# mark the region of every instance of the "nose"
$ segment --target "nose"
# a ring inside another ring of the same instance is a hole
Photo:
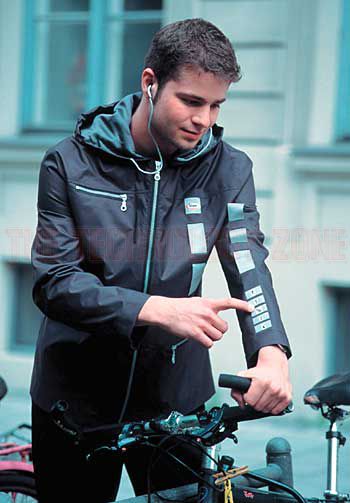
[[[199,111],[199,109],[196,110],[196,114],[192,117],[192,121],[196,126],[200,126],[203,128],[209,128],[211,123],[210,108],[211,107],[202,107]]]

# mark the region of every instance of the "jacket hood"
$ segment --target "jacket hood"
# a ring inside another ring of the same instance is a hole
[[[130,130],[131,118],[141,100],[141,93],[137,93],[126,96],[121,100],[111,104],[99,106],[81,115],[78,119],[74,135],[77,139],[83,143],[94,147],[113,156],[138,160],[148,160],[151,158],[136,152],[134,142]],[[222,138],[224,128],[214,125],[200,140],[194,149],[183,151],[176,151],[171,158],[179,162],[187,162],[208,152],[217,145]]]

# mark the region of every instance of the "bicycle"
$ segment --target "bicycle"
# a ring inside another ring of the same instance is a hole
[[[21,503],[35,503],[37,500],[33,466],[31,460],[31,451],[32,447],[26,436],[22,435],[22,431],[31,429],[30,425],[23,423],[15,428],[1,434],[0,439],[0,503],[12,502]],[[6,395],[7,391],[6,382],[0,376],[0,400]]]
[[[349,412],[340,408],[341,405],[350,405],[350,373],[331,376],[319,382],[305,394],[304,401],[320,412],[331,423],[326,435],[328,443],[328,454],[327,487],[323,498],[304,498],[293,489],[293,476],[291,467],[290,450],[286,441],[278,444],[271,441],[267,467],[250,473],[245,467],[240,470],[234,467],[232,458],[223,456],[217,461],[214,456],[217,446],[223,438],[230,437],[235,441],[234,431],[238,430],[238,422],[268,417],[249,408],[242,409],[227,406],[215,407],[199,416],[186,416],[173,412],[166,418],[113,425],[103,428],[110,438],[109,442],[91,451],[89,456],[103,453],[104,449],[111,450],[130,448],[148,438],[153,434],[167,436],[176,430],[176,435],[189,436],[191,440],[198,441],[203,452],[203,476],[197,490],[196,484],[161,492],[158,499],[171,498],[174,502],[174,496],[183,500],[194,495],[197,501],[213,501],[223,499],[224,493],[217,488],[216,480],[228,476],[228,480],[232,480],[231,488],[235,503],[246,502],[252,500],[259,503],[286,503],[299,498],[298,501],[337,503],[350,501],[350,495],[339,494],[337,488],[338,448],[346,442],[337,426],[350,416]],[[0,503],[8,501],[17,502],[36,502],[36,497],[33,469],[30,459],[31,445],[14,443],[10,445],[5,441],[0,444]],[[95,432],[91,429],[83,431],[66,418],[67,404],[58,401],[52,413],[56,424],[70,435],[76,443],[83,442],[84,438]],[[233,376],[221,376],[219,386],[237,387],[237,381],[232,381]],[[22,440],[17,428],[2,435],[6,439],[10,435]],[[244,392],[251,382],[240,378],[239,388]],[[16,453],[24,457],[19,461],[1,459]],[[0,400],[6,393],[6,385],[0,377]],[[149,498],[148,495],[123,501],[141,502]],[[263,486],[269,487],[267,491],[260,491]],[[25,424],[18,429],[31,427]],[[286,489],[294,496],[289,496]],[[214,482],[213,474],[217,475]],[[156,499],[156,493],[151,498]]]
[[[228,437],[237,442],[234,432],[238,429],[238,422],[266,418],[272,415],[258,412],[247,405],[244,409],[229,406],[225,404],[200,413],[186,416],[174,411],[166,418],[158,418],[150,420],[108,425],[97,428],[80,428],[69,418],[67,402],[57,402],[52,412],[53,419],[58,426],[71,436],[72,440],[86,449],[88,458],[108,452],[117,452],[140,445],[154,445],[152,441],[163,438],[155,447],[181,463],[166,447],[166,439],[173,438],[196,445],[202,452],[202,465],[201,472],[196,474],[199,480],[198,485],[194,484],[152,494],[151,484],[152,460],[148,469],[148,494],[140,497],[124,500],[125,503],[162,500],[179,501],[197,501],[205,503],[222,501],[240,503],[251,501],[259,503],[284,503],[294,501],[319,503],[324,502],[331,503],[350,502],[350,495],[340,494],[337,489],[338,449],[346,441],[338,428],[338,424],[349,417],[349,412],[338,407],[342,405],[350,405],[350,373],[348,374],[331,376],[319,382],[304,395],[304,402],[321,411],[322,415],[331,422],[326,437],[329,445],[327,487],[324,493],[324,498],[305,498],[293,487],[293,479],[290,449],[288,442],[282,439],[270,441],[267,466],[259,470],[249,471],[248,467],[237,467],[233,465],[233,459],[226,456],[216,458],[216,446],[223,440]],[[251,380],[235,376],[220,375],[219,386],[239,389],[244,393],[249,387]],[[102,433],[104,441],[96,446],[96,440]],[[95,446],[90,449],[91,441]],[[282,415],[291,411],[287,409]]]

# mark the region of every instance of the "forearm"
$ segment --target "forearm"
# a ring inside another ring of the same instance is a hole
[[[138,315],[136,323],[137,326],[146,325],[155,325],[162,326],[164,323],[169,309],[169,305],[168,298],[163,296],[150,296],[141,309]]]
[[[52,269],[45,274],[41,268],[40,274],[35,283],[33,291],[33,297],[36,304],[43,313],[50,318],[70,326],[76,329],[91,332],[109,332],[127,336],[131,335],[138,313],[149,296],[140,292],[116,286],[106,286],[94,275],[84,271],[70,270],[67,265],[64,277],[54,275]]]
[[[271,345],[265,346],[260,349],[258,353],[257,366],[262,365],[268,365],[270,364],[277,365],[279,364],[284,367],[288,367],[288,360],[287,355],[282,346],[275,344]]]

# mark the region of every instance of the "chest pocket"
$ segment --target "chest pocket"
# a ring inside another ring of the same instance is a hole
[[[88,195],[100,197],[109,198],[120,201],[120,210],[123,212],[127,211],[128,207],[128,195],[125,193],[117,193],[95,189],[90,188],[76,184],[73,185],[76,191],[84,193]]]
[[[116,192],[70,182],[72,207],[74,205],[74,216],[81,241],[85,254],[89,261],[109,261],[113,259],[126,261],[129,257],[134,239],[135,225],[135,193]]]
[[[135,192],[109,191],[102,188],[88,186],[77,183],[70,183],[71,192],[72,198],[71,198],[77,225],[81,228],[88,228],[118,230],[125,232],[131,231],[134,227],[135,223]]]

